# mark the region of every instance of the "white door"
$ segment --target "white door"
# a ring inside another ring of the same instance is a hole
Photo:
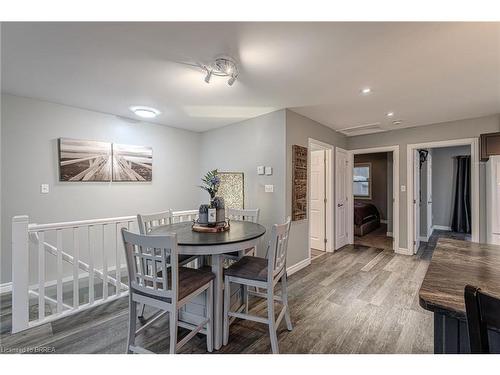
[[[420,161],[419,154],[418,150],[414,150],[413,171],[414,178],[413,179],[413,201],[414,235],[414,245],[413,252],[416,253],[419,247],[420,241]]]
[[[427,195],[426,199],[427,205],[427,234],[429,237],[432,231],[432,219],[433,221],[432,212],[432,153],[430,149],[429,152],[427,156]]]
[[[325,150],[317,150],[315,151],[311,151],[311,168],[310,201],[310,244],[311,248],[323,251],[325,251]]]
[[[353,223],[349,223],[348,208],[348,194],[349,190],[347,184],[351,184],[353,182],[348,180],[348,155],[347,151],[336,147],[336,158],[335,182],[336,186],[335,190],[336,202],[336,237],[335,250],[349,243],[348,230],[348,225],[353,225]]]

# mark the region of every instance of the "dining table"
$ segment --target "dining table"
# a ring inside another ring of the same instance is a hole
[[[179,254],[189,255],[210,256],[210,264],[212,272],[215,274],[214,287],[214,325],[214,347],[217,351],[222,345],[223,313],[224,259],[224,254],[238,252],[243,255],[245,249],[249,249],[257,246],[261,238],[266,232],[265,227],[257,223],[246,221],[231,220],[229,223],[230,227],[227,231],[210,233],[193,231],[193,222],[186,222],[176,223],[158,226],[152,229],[149,235],[163,235],[175,233],[177,237],[178,247]]]

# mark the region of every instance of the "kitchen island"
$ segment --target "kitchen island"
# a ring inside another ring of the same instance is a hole
[[[468,284],[479,287],[487,293],[500,298],[500,246],[476,243],[451,239],[442,238],[438,242],[428,269],[419,292],[419,298],[420,306],[434,313],[434,350],[435,354],[444,353],[466,353],[470,352],[469,346],[464,297],[464,287]],[[491,350],[496,353],[500,353],[500,332],[489,330]]]

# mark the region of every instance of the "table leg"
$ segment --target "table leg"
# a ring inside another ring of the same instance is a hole
[[[217,350],[221,348],[222,344],[223,315],[223,257],[219,254],[213,254],[212,257],[212,271],[215,275],[214,286],[214,312],[213,316],[214,320],[213,329],[214,327],[214,348]]]

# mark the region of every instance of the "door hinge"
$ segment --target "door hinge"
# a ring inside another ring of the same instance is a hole
[[[327,239],[325,237],[324,239],[324,243],[327,243]]]
[[[327,201],[327,198],[324,198],[324,202],[326,205]]]

